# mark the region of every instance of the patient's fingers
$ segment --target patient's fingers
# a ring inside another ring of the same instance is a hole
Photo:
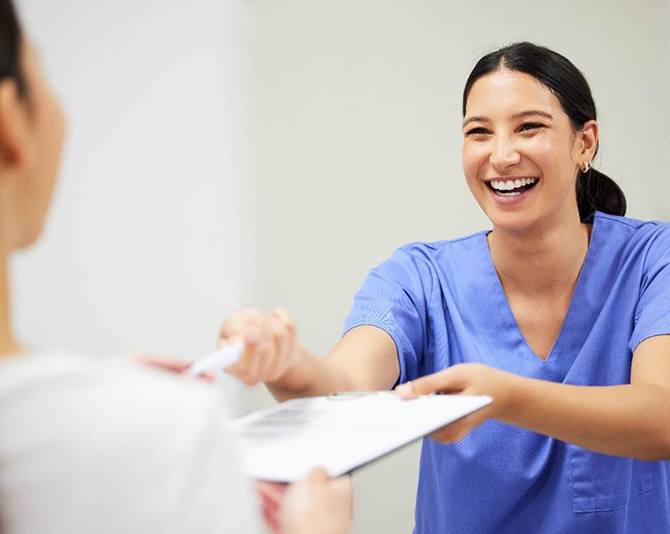
[[[263,517],[266,523],[273,533],[277,534],[281,531],[280,526],[280,512],[283,499],[287,486],[284,484],[262,481],[256,481],[255,486],[260,503]]]
[[[285,532],[296,532],[343,533],[350,532],[352,521],[352,485],[349,477],[334,480],[329,478],[325,471],[318,469],[310,473],[308,477],[292,485],[288,491],[282,506],[281,515],[282,527]]]

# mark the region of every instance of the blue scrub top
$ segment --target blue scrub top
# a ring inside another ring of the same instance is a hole
[[[670,225],[595,213],[588,251],[560,334],[545,362],[532,352],[517,325],[496,272],[484,232],[456,240],[412,244],[399,248],[391,258],[372,270],[356,296],[344,330],[369,324],[385,330],[395,340],[400,364],[400,383],[464,362],[477,362],[528,377],[575,385],[612,385],[629,383],[632,353],[640,342],[652,336],[670,334]],[[556,439],[494,421],[487,421],[455,445],[444,445],[427,438],[423,441],[417,502],[415,532],[419,534],[437,533],[573,533],[670,533],[669,463],[639,461],[599,454]]]

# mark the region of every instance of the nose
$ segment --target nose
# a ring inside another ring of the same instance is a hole
[[[504,137],[499,137],[494,144],[490,158],[490,163],[497,169],[504,169],[517,164],[521,161],[521,155],[511,140]]]

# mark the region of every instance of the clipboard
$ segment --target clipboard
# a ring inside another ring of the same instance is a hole
[[[237,439],[242,458],[242,468],[246,475],[252,478],[277,482],[292,482],[303,478],[315,467],[324,468],[329,475],[335,477],[350,473],[443,427],[491,404],[492,400],[489,396],[455,395],[429,395],[406,401],[393,392],[364,392],[289,400],[271,408],[250,414],[232,421],[231,428]]]

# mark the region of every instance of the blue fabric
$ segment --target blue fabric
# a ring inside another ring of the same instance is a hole
[[[632,353],[640,342],[651,336],[670,334],[670,224],[644,222],[596,213],[588,252],[562,330],[546,361],[534,355],[518,328],[492,262],[485,232],[450,241],[411,244],[398,249],[394,256],[371,271],[355,297],[352,311],[346,322],[345,331],[360,325],[374,325],[390,333],[398,349],[401,383],[464,362],[478,362],[524,376],[576,385],[612,385],[629,383]],[[457,444],[443,445],[426,438],[422,448],[415,533],[482,533],[670,533],[669,462],[645,462],[599,454],[555,439],[489,420]]]

